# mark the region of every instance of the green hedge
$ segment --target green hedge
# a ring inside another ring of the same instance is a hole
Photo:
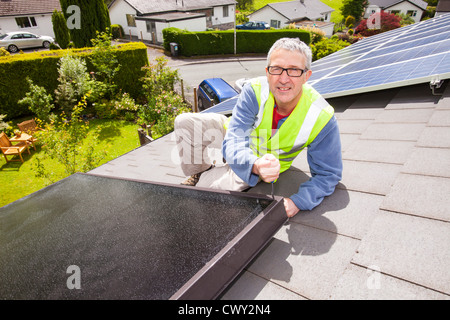
[[[53,94],[58,85],[58,62],[60,58],[66,54],[69,49],[63,50],[44,51],[24,54],[18,54],[4,57],[0,57],[0,114],[7,114],[7,118],[10,119],[26,115],[30,115],[30,111],[25,107],[19,105],[17,102],[23,98],[29,89],[26,78],[30,77],[34,83],[45,88],[49,94]],[[128,92],[135,99],[139,97],[141,93],[141,84],[139,80],[144,74],[141,68],[149,64],[148,60],[147,47],[142,43],[129,43],[118,45],[116,49],[117,58],[121,66],[120,70],[115,76],[114,81],[124,92]],[[91,48],[71,49],[75,55],[85,57],[88,71],[95,71],[89,59]]]
[[[234,30],[218,31],[192,32],[175,28],[165,28],[163,32],[164,41],[163,45],[166,50],[170,52],[170,43],[177,43],[179,47],[179,54],[183,56],[205,55],[234,54]],[[298,38],[309,45],[310,43],[310,32],[303,30],[284,29],[280,30],[263,30],[259,31],[253,30],[236,30],[236,53],[262,53],[266,54],[275,41],[283,37]]]

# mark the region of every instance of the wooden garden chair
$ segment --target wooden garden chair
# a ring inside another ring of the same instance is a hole
[[[33,138],[33,133],[39,130],[36,123],[34,119],[30,119],[32,120],[27,120],[17,124],[18,127],[20,131],[26,133],[32,137],[28,140],[28,141],[32,143],[34,149],[36,150],[35,143],[38,142],[38,138],[37,140],[34,136]]]
[[[22,154],[26,149],[30,155],[30,153],[27,142],[20,142],[15,145],[13,145],[4,132],[0,133],[0,147],[7,163],[11,161],[19,161],[24,162],[22,155]],[[17,155],[20,157],[20,160],[8,160],[7,156],[14,156]]]

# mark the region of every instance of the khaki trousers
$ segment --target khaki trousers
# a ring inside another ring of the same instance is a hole
[[[221,114],[195,113],[186,113],[180,115],[175,119],[174,130],[177,146],[181,162],[181,167],[185,175],[190,176],[202,172],[200,179],[196,186],[200,187],[224,190],[239,191],[246,190],[249,186],[240,178],[239,178],[227,164],[223,162],[223,157],[221,152],[222,144],[226,132],[224,125],[227,117]],[[214,159],[216,163],[215,167],[206,170],[212,166]]]

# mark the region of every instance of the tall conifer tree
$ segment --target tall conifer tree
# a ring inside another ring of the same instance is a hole
[[[79,19],[79,28],[69,27],[71,38],[76,48],[92,46],[91,40],[97,36],[96,32],[102,32],[106,31],[106,28],[110,28],[110,21],[108,9],[103,0],[60,0],[61,7],[67,21],[69,19],[74,20]],[[75,6],[80,10],[66,12],[70,6]]]
[[[61,49],[65,49],[68,47],[70,40],[69,30],[66,23],[66,20],[62,12],[58,11],[55,9],[52,15],[52,20],[53,30],[55,35],[55,39]]]

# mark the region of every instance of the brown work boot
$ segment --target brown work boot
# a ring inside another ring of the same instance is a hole
[[[198,183],[201,173],[198,173],[191,176],[180,184],[184,185],[189,186],[194,186]]]
[[[202,172],[192,175],[187,179],[180,184],[190,186],[195,186],[198,182],[202,173],[209,170],[215,166],[216,161],[214,160],[213,164],[206,170]]]

